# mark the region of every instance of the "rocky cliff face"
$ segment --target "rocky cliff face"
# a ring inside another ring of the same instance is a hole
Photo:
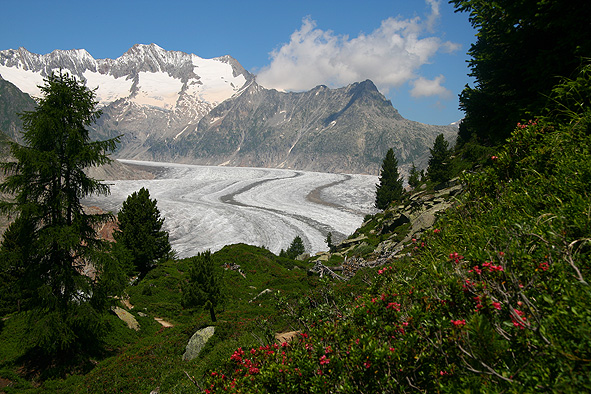
[[[32,111],[35,107],[35,102],[28,94],[24,93],[13,84],[0,78],[0,132],[4,133],[9,138],[16,141],[22,141],[21,134],[23,124],[18,114],[27,111]]]
[[[451,126],[432,126],[404,119],[370,80],[337,89],[330,89],[324,86],[319,86],[307,92],[287,93],[266,89],[253,82],[240,93],[222,103],[205,116],[199,123],[195,131],[177,141],[176,152],[182,158],[204,164],[290,168],[318,171],[377,174],[387,150],[394,147],[400,165],[407,167],[414,161],[417,166],[426,166],[428,158],[428,148],[432,147],[435,137],[440,133],[453,140],[458,128]],[[161,150],[153,147],[148,151],[156,157],[170,149]]]
[[[370,80],[338,89],[319,86],[307,92],[280,92],[263,88],[235,59],[228,56],[212,59],[203,59],[195,55],[165,50],[153,44],[135,46],[118,59],[95,59],[85,50],[55,51],[46,55],[33,54],[24,49],[0,51],[0,75],[30,95],[37,96],[44,77],[55,70],[65,70],[85,81],[89,88],[97,88],[96,93],[103,115],[93,129],[93,138],[102,139],[122,135],[122,142],[114,157],[122,158],[217,165],[274,167],[321,171],[377,174],[386,151],[393,147],[403,170],[413,162],[420,168],[426,166],[428,151],[439,132],[452,141],[457,131],[454,126],[431,126],[403,119]]]

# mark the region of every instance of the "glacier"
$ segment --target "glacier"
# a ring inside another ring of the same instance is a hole
[[[308,253],[314,254],[328,249],[325,242],[327,233],[331,232],[335,242],[344,239],[351,234],[362,224],[364,216],[376,212],[374,207],[376,176],[353,174],[340,174],[264,168],[198,166],[194,165],[125,160],[120,162],[150,167],[159,175],[153,180],[130,180],[106,181],[110,186],[110,196],[90,196],[83,201],[85,205],[96,206],[116,214],[127,196],[143,187],[149,190],[151,198],[156,200],[172,245],[179,258],[189,257],[206,250],[216,251],[229,244],[242,243],[265,247],[275,253],[287,248],[296,235],[301,237]]]

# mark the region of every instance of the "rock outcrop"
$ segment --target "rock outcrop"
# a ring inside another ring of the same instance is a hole
[[[453,203],[453,197],[462,191],[462,187],[456,178],[449,182],[449,187],[433,192],[414,192],[404,204],[390,207],[381,214],[375,216],[361,225],[360,229],[371,227],[370,234],[385,239],[377,244],[368,259],[358,256],[356,252],[361,249],[371,249],[368,243],[369,239],[368,235],[359,231],[336,246],[336,254],[345,258],[340,266],[329,267],[325,264],[330,258],[333,253],[325,252],[317,255],[314,267],[310,269],[310,272],[323,276],[327,275],[335,279],[346,280],[354,276],[357,271],[364,268],[372,268],[386,264],[394,259],[402,258],[406,255],[403,251],[413,244],[419,244],[422,233],[435,225],[438,214],[450,207]]]

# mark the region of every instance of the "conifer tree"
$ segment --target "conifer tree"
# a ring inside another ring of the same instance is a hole
[[[430,149],[430,156],[427,171],[427,176],[432,182],[439,183],[444,183],[451,179],[451,151],[448,143],[444,138],[443,134],[439,134],[436,138],[432,149]]]
[[[156,199],[150,199],[149,191],[145,188],[141,188],[138,192],[134,192],[124,201],[121,209],[118,214],[119,229],[113,235],[116,241],[129,251],[133,268],[143,277],[158,261],[171,257],[172,250],[167,232],[161,229],[165,220],[160,217]]]
[[[286,257],[293,259],[302,254],[305,253],[305,247],[303,241],[300,236],[296,236],[293,240],[286,252]]]
[[[329,231],[326,238],[326,242],[330,252],[335,252],[336,250],[336,245],[333,244],[332,235],[331,231],[330,233]]]
[[[409,174],[408,183],[409,185],[414,188],[419,185],[419,184],[421,180],[421,174],[418,170],[413,161],[412,166]]]
[[[589,37],[589,16],[591,12],[591,2],[585,1],[501,0],[493,1],[475,0],[450,0],[457,12],[468,12],[471,26],[477,31],[476,40],[467,53],[472,57],[469,61],[470,76],[474,77],[474,87],[466,86],[460,96],[460,107],[466,114],[459,131],[459,142],[467,142],[474,136],[482,143],[495,146],[501,143],[511,134],[517,123],[534,114],[539,114],[549,105],[547,100],[560,77],[571,77],[591,53],[591,41]]]
[[[376,186],[376,195],[375,206],[379,209],[386,209],[391,202],[402,199],[404,193],[403,182],[403,178],[399,176],[398,167],[398,162],[394,154],[393,149],[389,149],[383,161],[379,178],[379,182]]]
[[[29,336],[33,348],[49,354],[75,349],[84,342],[96,341],[103,327],[102,314],[106,309],[110,284],[106,281],[116,278],[117,265],[106,254],[106,243],[98,239],[96,231],[97,225],[111,218],[111,215],[87,214],[81,204],[81,199],[92,194],[107,194],[110,187],[86,175],[84,168],[109,163],[108,153],[115,149],[118,138],[101,141],[90,141],[88,128],[100,115],[94,93],[73,77],[60,72],[51,74],[40,87],[42,95],[35,110],[21,115],[24,124],[23,145],[11,142],[10,149],[15,161],[0,164],[7,177],[0,187],[0,191],[12,194],[15,199],[0,203],[2,212],[16,214],[17,219],[5,234],[1,252],[5,260],[2,269],[18,274],[17,291],[27,302],[21,306],[30,313]],[[85,275],[83,271],[91,265],[97,272],[95,279]]]
[[[221,280],[220,276],[216,270],[210,251],[206,251],[191,258],[188,263],[190,267],[189,278],[188,282],[183,287],[182,292],[181,304],[184,308],[199,307],[203,307],[208,310],[212,321],[216,322],[215,308],[222,302]]]

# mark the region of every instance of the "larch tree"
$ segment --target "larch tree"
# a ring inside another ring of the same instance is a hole
[[[118,138],[101,141],[90,141],[88,128],[100,115],[94,93],[74,77],[60,72],[51,74],[40,87],[42,95],[35,110],[21,114],[24,124],[23,145],[11,142],[10,149],[14,161],[2,163],[1,167],[7,177],[0,187],[0,191],[13,195],[13,199],[0,203],[0,208],[3,212],[15,215],[16,219],[6,232],[1,251],[4,262],[2,268],[5,274],[17,276],[16,288],[21,308],[29,314],[29,336],[32,348],[50,354],[73,351],[96,341],[105,326],[102,317],[108,306],[107,297],[117,281],[118,264],[107,255],[108,244],[97,237],[97,225],[113,218],[108,214],[89,214],[82,208],[81,199],[92,194],[108,194],[109,186],[86,175],[84,169],[110,162],[108,154],[115,149]],[[87,267],[95,268],[96,276],[85,275]]]
[[[389,149],[383,161],[379,178],[379,182],[376,186],[376,195],[375,206],[379,209],[386,209],[391,202],[400,200],[404,197],[403,178],[399,175],[398,168],[398,162],[392,149]]]

